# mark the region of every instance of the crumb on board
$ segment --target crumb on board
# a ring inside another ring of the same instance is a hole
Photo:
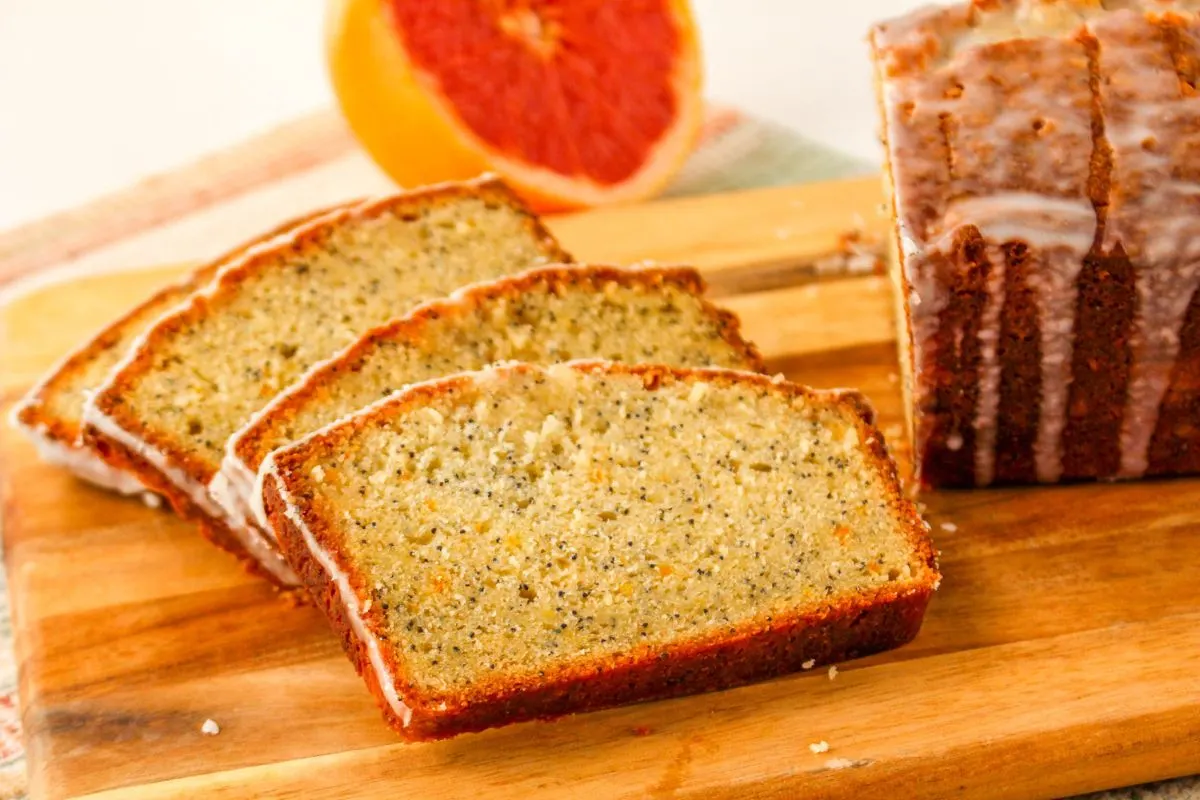
[[[634,736],[642,737],[650,735],[653,731],[651,727],[643,725],[632,727],[632,732]]]
[[[202,734],[209,736],[217,736],[220,732],[220,726],[211,718],[204,721],[200,728]]]
[[[294,589],[284,589],[279,591],[278,596],[288,608],[299,608],[307,606],[310,599],[304,587]]]
[[[843,758],[833,758],[828,760],[827,759],[825,766],[829,769],[843,769],[856,766],[856,762],[852,760]]]
[[[803,662],[801,666],[803,670],[809,670],[814,667],[816,662],[815,659],[810,659],[804,662]]]
[[[812,753],[817,754],[828,752],[830,747],[827,741],[823,740],[810,744],[809,748]]]
[[[819,275],[880,275],[883,271],[882,249],[877,242],[863,242],[862,234],[852,231],[841,236],[835,251],[815,260],[811,267]]]
[[[143,492],[141,496],[142,501],[146,507],[153,509],[158,509],[162,507],[162,498],[158,495],[151,492]]]
[[[837,666],[830,666],[828,673],[828,678],[832,681],[837,677],[838,671]]]
[[[941,530],[952,533],[957,531],[958,527],[955,523],[947,521],[948,522],[942,522],[939,526]]]
[[[885,263],[883,242],[875,237],[866,236],[861,226],[840,234],[834,251],[816,260],[813,265],[815,272],[819,275],[838,275],[842,274],[859,275],[869,274],[880,275],[885,271]]]

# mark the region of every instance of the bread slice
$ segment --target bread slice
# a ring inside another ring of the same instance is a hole
[[[253,503],[256,473],[271,451],[371,404],[406,385],[507,361],[546,363],[597,357],[623,362],[649,362],[680,366],[711,366],[758,371],[764,368],[758,352],[740,336],[737,317],[703,300],[704,282],[695,270],[684,268],[621,269],[601,266],[573,267],[558,265],[462,289],[449,299],[428,303],[409,316],[375,329],[336,357],[310,371],[301,381],[278,396],[228,443],[222,470],[209,489],[230,514],[235,531],[248,537],[269,529],[259,503]]]
[[[284,243],[257,253],[221,273],[217,280],[179,309],[154,324],[85,409],[85,435],[109,463],[134,470],[141,480],[165,495],[180,514],[198,521],[210,540],[238,555],[266,565],[269,576],[284,582],[292,579],[285,563],[268,553],[247,554],[205,489],[220,467],[226,440],[275,395],[314,365],[354,341],[365,331],[462,285],[519,271],[536,264],[570,260],[536,218],[500,181],[491,178],[401,193],[326,216],[294,232]]]
[[[407,739],[420,740],[627,702],[717,689],[898,646],[914,637],[939,577],[927,527],[902,491],[867,402],[853,392],[820,392],[752,373],[574,361],[549,367],[510,365],[419,384],[275,454],[264,472],[264,505],[286,554],[321,606],[394,727]]]
[[[126,353],[130,345],[157,320],[215,277],[220,270],[242,258],[252,249],[273,241],[299,226],[338,208],[347,207],[361,201],[353,201],[331,208],[322,209],[288,221],[240,245],[197,269],[184,279],[160,290],[101,330],[91,339],[69,354],[43,377],[14,408],[12,421],[35,445],[44,460],[65,467],[92,484],[126,494],[135,494],[147,491],[133,472],[111,466],[80,442],[85,393],[98,387]]]

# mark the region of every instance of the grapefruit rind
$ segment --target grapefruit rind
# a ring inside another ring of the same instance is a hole
[[[486,170],[495,170],[539,210],[547,211],[635,201],[654,195],[676,174],[694,145],[704,115],[701,98],[702,66],[690,10],[685,0],[668,2],[680,36],[671,83],[677,107],[674,121],[648,150],[639,170],[618,183],[600,183],[578,175],[567,175],[504,155],[474,134],[442,98],[435,78],[414,67],[391,20],[386,0],[334,0],[330,7],[327,34],[327,54],[333,88],[348,124],[365,149],[385,172],[402,186],[471,178]]]

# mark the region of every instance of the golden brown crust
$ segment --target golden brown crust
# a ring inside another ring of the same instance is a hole
[[[344,574],[358,597],[366,593],[366,581],[345,556],[337,530],[326,522],[332,513],[296,483],[309,452],[340,447],[357,430],[394,417],[431,400],[475,385],[480,375],[511,371],[542,371],[531,365],[512,365],[413,386],[376,407],[277,454],[274,469],[265,483],[264,506],[285,555],[326,615],[359,673],[363,674],[390,724],[408,740],[437,739],[501,724],[596,709],[617,704],[721,689],[798,670],[806,661],[823,664],[885,650],[909,642],[919,630],[924,611],[939,579],[934,548],[916,508],[902,493],[882,435],[872,424],[873,411],[861,394],[849,391],[819,391],[750,373],[716,369],[677,369],[656,365],[630,365],[596,361],[571,364],[578,371],[639,376],[649,390],[672,382],[700,380],[719,385],[733,385],[839,405],[855,417],[871,463],[885,481],[888,501],[911,546],[921,572],[908,584],[861,592],[819,610],[774,617],[774,621],[748,624],[734,632],[676,644],[664,659],[660,651],[641,650],[619,656],[565,664],[536,681],[501,678],[463,693],[426,696],[411,688],[403,666],[388,646],[379,649],[395,688],[413,713],[408,725],[395,713],[378,684],[389,677],[376,674],[365,644],[359,639],[334,581],[318,561],[289,512],[298,514],[316,543]],[[375,633],[385,629],[384,611],[376,606],[359,619]],[[289,508],[280,492],[280,482],[306,502]]]
[[[278,259],[282,253],[299,253],[321,242],[346,221],[353,219],[370,219],[392,211],[404,214],[404,209],[411,208],[413,213],[433,205],[452,202],[467,194],[517,209],[526,216],[528,227],[541,243],[548,257],[557,261],[571,261],[570,255],[563,251],[537,218],[501,180],[490,178],[473,182],[439,185],[402,193],[328,214],[294,230],[287,240],[275,247],[258,251],[232,268],[224,270],[207,291],[193,295],[190,304],[163,320],[150,330],[137,353],[93,400],[96,409],[128,433],[163,455],[173,465],[199,484],[207,485],[214,476],[216,468],[198,457],[181,443],[155,428],[126,406],[123,399],[140,377],[154,369],[155,353],[163,342],[208,313],[209,309],[236,293],[240,284]]]
[[[67,390],[82,369],[100,355],[121,343],[130,329],[144,329],[155,319],[208,283],[225,267],[244,255],[252,248],[276,238],[330,212],[360,204],[362,200],[357,199],[313,211],[285,221],[226,252],[198,268],[182,280],[161,289],[106,326],[88,342],[55,367],[54,372],[45,378],[25,397],[17,414],[19,423],[42,431],[51,439],[70,446],[80,444],[81,420],[68,419],[53,413],[49,406],[52,397]]]
[[[254,472],[274,447],[273,441],[263,442],[275,420],[284,419],[312,397],[331,374],[356,370],[380,342],[417,339],[431,321],[447,317],[468,317],[486,302],[500,298],[516,299],[540,283],[548,283],[552,288],[588,284],[594,286],[612,283],[625,287],[639,286],[654,287],[673,285],[700,298],[704,312],[715,321],[724,339],[744,356],[749,369],[760,372],[766,369],[763,359],[753,344],[745,340],[740,333],[740,321],[736,315],[701,298],[707,286],[698,271],[687,267],[645,267],[633,269],[606,265],[581,265],[559,264],[533,269],[516,275],[469,287],[453,297],[424,304],[408,316],[391,321],[370,331],[340,355],[307,375],[268,415],[260,419],[236,440],[235,449],[237,457]]]

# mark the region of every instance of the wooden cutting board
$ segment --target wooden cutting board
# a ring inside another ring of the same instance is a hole
[[[1055,796],[1200,772],[1200,481],[928,494],[924,497],[946,576],[918,640],[896,652],[840,665],[835,680],[823,670],[725,692],[500,729],[433,744],[403,745],[391,734],[318,613],[290,605],[168,514],[88,488],[35,460],[32,448],[7,427],[2,434],[5,545],[13,600],[32,793],[37,797],[173,798],[208,797],[617,798]],[[815,280],[845,231],[859,224],[879,233],[877,182],[873,180],[694,199],[558,218],[551,225],[582,258],[678,260],[701,264],[724,302],[738,311],[776,370],[817,386],[860,386],[876,404],[884,431],[898,441],[900,417],[888,287],[879,276]],[[43,369],[89,331],[181,270],[166,268],[85,279],[25,295],[2,311],[3,404],[7,408]],[[219,736],[201,735],[206,718],[219,723]]]

